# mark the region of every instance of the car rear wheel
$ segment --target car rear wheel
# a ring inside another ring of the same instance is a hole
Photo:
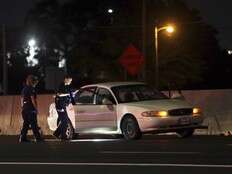
[[[137,122],[134,118],[130,117],[127,117],[123,120],[121,128],[122,130],[123,135],[126,140],[132,140],[141,138],[142,133],[141,135],[141,133]]]
[[[178,137],[183,138],[187,138],[192,136],[194,132],[194,129],[187,129],[189,130],[185,130],[177,131],[177,133]]]
[[[117,135],[112,135],[113,138],[120,139],[124,138],[125,137],[121,134],[115,134]]]
[[[65,135],[66,133],[66,139],[68,140],[72,140],[74,137],[75,139],[75,135],[73,127],[70,121],[69,121],[67,125],[66,131]]]

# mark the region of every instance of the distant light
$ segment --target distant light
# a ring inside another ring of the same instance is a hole
[[[108,13],[112,14],[114,11],[113,9],[108,9]]]
[[[228,50],[227,53],[230,55],[232,55],[232,50]]]
[[[174,31],[174,27],[172,26],[167,26],[166,31],[169,33],[173,33]]]
[[[64,58],[60,60],[58,64],[59,69],[60,68],[64,68],[66,65],[66,59]]]
[[[36,45],[36,41],[33,39],[32,39],[28,41],[28,45],[31,47],[34,47]]]
[[[36,43],[35,39],[31,39],[28,41],[29,51],[29,56],[27,57],[26,58],[28,65],[28,67],[33,67],[37,65],[38,65],[39,62],[38,59],[35,59],[35,55],[38,53],[36,52],[38,48],[36,45]]]

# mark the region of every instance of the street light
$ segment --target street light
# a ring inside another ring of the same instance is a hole
[[[166,32],[171,33],[173,33],[175,30],[173,26],[169,25],[166,26],[158,28],[159,27],[155,26],[155,84],[157,89],[159,86],[159,64],[158,49],[158,33],[161,31],[166,30]]]
[[[228,55],[232,55],[232,50],[227,50]]]
[[[114,10],[111,8],[110,7],[107,11],[110,17],[110,23],[112,26],[113,22],[113,16]]]
[[[112,14],[114,11],[113,9],[108,9],[108,13]]]

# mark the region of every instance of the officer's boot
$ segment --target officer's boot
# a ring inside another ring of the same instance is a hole
[[[28,142],[32,142],[25,137],[26,136],[21,135],[20,135],[19,139],[19,143]]]

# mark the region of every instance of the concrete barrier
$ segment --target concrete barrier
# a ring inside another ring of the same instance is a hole
[[[199,107],[203,110],[205,118],[204,125],[210,126],[208,130],[198,131],[196,132],[203,134],[220,134],[221,132],[232,131],[232,90],[199,90],[197,91],[182,91],[183,94],[187,101],[192,104]],[[0,134],[9,135],[18,135],[22,126],[21,110],[20,103],[20,96],[0,96]],[[38,119],[39,126],[41,127],[44,134],[52,134],[48,127],[47,122],[48,110],[50,103],[52,103],[54,99],[52,95],[38,95],[38,106],[39,110]]]
[[[200,90],[196,91],[183,91],[183,95],[184,95],[187,101],[194,105],[198,106],[203,109],[203,111],[205,118],[204,124],[208,126],[210,128],[204,133],[211,134],[219,134],[223,132],[230,131],[232,130],[232,90]]]
[[[1,96],[0,99],[0,130],[1,130],[0,134],[7,135],[15,135],[19,134],[22,127],[23,119],[22,121],[21,111],[20,100],[20,96]],[[51,132],[48,127],[47,122],[48,111],[48,107],[53,101],[54,100],[52,95],[39,95],[38,98],[38,108],[39,112],[38,117],[38,123],[42,130],[44,134],[50,134]]]

